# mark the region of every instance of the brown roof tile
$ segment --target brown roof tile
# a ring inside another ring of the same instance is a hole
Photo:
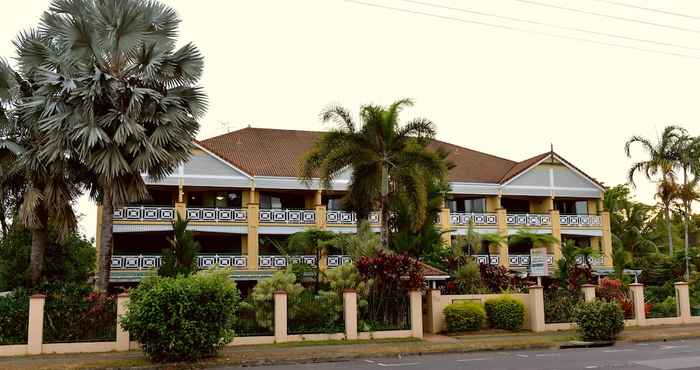
[[[200,141],[200,145],[252,176],[268,176],[297,177],[300,159],[311,147],[313,143],[323,132],[309,131],[257,128],[249,127]],[[435,149],[442,147],[450,152],[448,159],[456,165],[449,173],[449,180],[456,182],[494,183],[505,182],[528,168],[551,153],[547,152],[521,162],[517,162],[444,142],[435,140],[428,147]]]

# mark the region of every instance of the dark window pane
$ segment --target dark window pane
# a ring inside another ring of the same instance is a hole
[[[588,214],[588,202],[584,200],[585,201],[576,201],[575,206],[575,213],[581,215]]]

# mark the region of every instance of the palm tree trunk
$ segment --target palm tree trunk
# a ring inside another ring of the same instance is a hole
[[[2,234],[2,238],[6,236],[8,231],[7,218],[7,212],[3,202],[1,200],[0,202],[0,229]]]
[[[388,205],[389,183],[388,167],[384,166],[382,168],[382,177],[380,205],[381,210],[381,241],[383,248],[388,249],[390,240],[389,239],[389,223],[390,211]]]
[[[43,271],[44,259],[45,252],[49,243],[48,228],[48,214],[43,202],[40,202],[36,209],[38,222],[38,226],[31,228],[32,239],[30,255],[30,274],[29,278],[31,287],[37,287],[41,280]]]
[[[672,230],[671,217],[670,206],[666,206],[665,208],[666,218],[668,243],[669,251],[669,256],[673,257],[673,243]]]
[[[111,263],[113,239],[113,209],[112,190],[111,186],[107,185],[104,188],[104,194],[102,204],[102,220],[100,234],[100,247],[98,252],[97,273],[95,284],[95,290],[98,292],[107,292],[108,288],[111,267]]]

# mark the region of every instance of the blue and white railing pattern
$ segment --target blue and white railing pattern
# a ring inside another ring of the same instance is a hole
[[[121,208],[115,209],[113,213],[113,220],[154,221],[172,221],[175,217],[175,208],[170,206],[128,206]]]
[[[162,263],[162,256],[158,255],[113,255],[111,261],[111,265],[112,269],[141,270],[146,270],[160,267]],[[243,269],[247,268],[247,256],[237,255],[204,254],[197,256],[197,266],[201,269],[207,269],[217,265],[226,268],[232,267],[238,269]]]
[[[330,210],[326,212],[326,223],[330,225],[353,225],[357,223],[357,216],[355,212],[334,210]],[[380,214],[377,212],[371,212],[368,216],[368,220],[370,224],[379,224],[380,220]]]
[[[551,226],[551,216],[548,214],[531,214],[528,213],[524,214],[506,214],[506,221],[508,225],[517,226],[532,226],[530,227]]]
[[[599,227],[602,225],[601,216],[597,215],[560,215],[560,226],[579,227]]]
[[[477,226],[496,226],[498,223],[497,214],[493,213],[450,213],[450,224],[457,226],[468,226],[472,222]]]
[[[283,209],[259,209],[259,219],[260,223],[271,223],[294,224],[315,224],[316,220],[316,215],[315,210]]]
[[[353,259],[349,256],[345,255],[330,255],[326,257],[327,266],[330,268],[340,266],[346,263],[351,263]]]
[[[311,255],[289,256],[285,256],[281,255],[277,256],[269,255],[262,255],[258,257],[258,264],[259,268],[264,269],[280,269],[285,268],[289,265],[294,264],[300,264],[302,263],[314,267],[316,266],[316,256]]]
[[[247,209],[229,208],[187,208],[187,218],[191,221],[216,222],[240,222],[244,223],[247,222]]]

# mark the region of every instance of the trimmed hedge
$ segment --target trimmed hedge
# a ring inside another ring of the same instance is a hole
[[[579,303],[574,310],[574,319],[577,326],[577,330],[583,340],[592,341],[606,341],[615,340],[618,335],[624,328],[624,312],[617,302],[594,301],[590,302]]]
[[[448,332],[474,331],[480,329],[484,325],[486,314],[483,305],[477,302],[461,302],[451,304],[445,307],[444,311],[445,320]]]
[[[524,304],[518,300],[507,296],[498,298],[490,299],[485,302],[485,310],[491,327],[493,328],[509,330],[513,331],[521,328],[524,322],[525,314]]]
[[[234,328],[239,301],[239,292],[225,270],[210,270],[186,277],[148,277],[136,288],[130,291],[130,299],[128,310],[121,323],[134,339],[141,343],[143,352],[152,360],[160,362],[185,361],[195,361],[202,358],[214,356],[224,345],[232,341],[234,336]]]

